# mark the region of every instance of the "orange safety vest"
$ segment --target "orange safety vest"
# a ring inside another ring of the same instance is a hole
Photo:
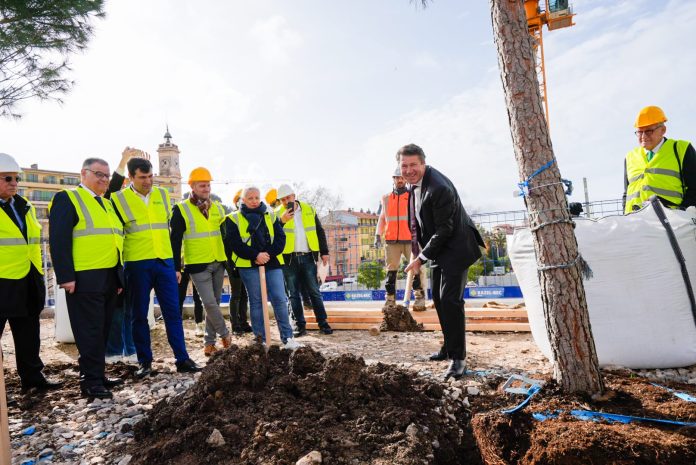
[[[385,238],[386,241],[411,241],[411,233],[409,229],[408,217],[409,201],[409,192],[407,191],[399,195],[392,193],[387,196],[386,213],[385,217],[386,221]]]

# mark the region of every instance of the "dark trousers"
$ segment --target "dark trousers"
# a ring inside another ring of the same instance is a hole
[[[233,331],[242,331],[248,324],[247,314],[248,306],[248,296],[246,288],[243,283],[241,278],[238,273],[228,273],[231,288],[230,311],[230,316],[232,323]]]
[[[133,341],[132,324],[132,311],[130,307],[126,306],[124,301],[121,305],[117,305],[112,316],[112,322],[107,342],[106,352],[106,356],[129,356],[136,353],[136,349]]]
[[[297,327],[303,329],[306,325],[306,321],[304,315],[304,310],[301,299],[301,288],[303,287],[307,290],[315,315],[317,323],[321,326],[326,324],[327,316],[318,283],[317,276],[317,269],[312,253],[301,255],[293,255],[287,256],[283,270],[293,316]]]
[[[468,269],[444,269],[440,266],[433,266],[432,271],[432,286],[433,300],[444,336],[444,348],[449,359],[456,360],[464,360],[466,356],[465,337],[465,320],[463,295],[465,288]]]
[[[190,273],[186,271],[181,273],[181,280],[178,285],[180,313],[183,319],[183,310],[189,282],[190,282]],[[195,286],[192,283],[192,295],[194,303],[194,315],[195,323],[199,323],[203,322],[203,305]]]
[[[174,267],[173,260],[150,259],[137,261],[126,262],[124,268],[126,283],[126,305],[132,309],[133,340],[135,344],[139,363],[151,362],[153,358],[151,347],[150,331],[148,317],[150,294],[153,288],[157,297],[164,321],[168,341],[177,361],[184,361],[189,359],[185,344],[183,325],[179,308],[178,289]]]
[[[43,378],[42,370],[44,366],[39,356],[40,346],[40,326],[38,314],[30,316],[22,317],[9,317],[11,318],[0,317],[0,337],[8,321],[9,323],[15,347],[15,356],[18,374],[21,380],[22,384],[28,386],[39,383]]]
[[[118,279],[115,272],[109,274],[108,283],[101,292],[77,292],[72,294],[66,293],[66,299],[71,327],[79,353],[80,383],[83,388],[103,385],[105,365],[105,349],[111,325],[113,313],[117,303]]]

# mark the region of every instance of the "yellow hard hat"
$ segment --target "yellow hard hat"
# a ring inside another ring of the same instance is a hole
[[[641,109],[636,119],[634,126],[637,128],[644,127],[660,123],[663,123],[667,121],[667,119],[663,111],[660,107],[654,106],[647,106]]]
[[[197,167],[191,171],[188,181],[189,184],[196,182],[209,182],[213,180],[209,170],[203,167]]]
[[[233,204],[236,205],[241,197],[243,189],[239,189],[233,198]]]
[[[273,203],[277,201],[277,191],[275,188],[271,188],[266,194],[265,197],[266,202],[268,205],[272,205]]]

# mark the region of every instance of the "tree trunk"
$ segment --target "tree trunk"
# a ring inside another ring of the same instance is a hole
[[[493,29],[516,159],[521,180],[526,180],[540,168],[550,163],[549,167],[529,180],[529,190],[525,198],[539,270],[544,315],[554,360],[554,377],[566,392],[599,393],[604,390],[590,325],[586,299],[581,273],[584,262],[578,255],[578,247],[558,166],[555,162],[548,129],[544,115],[536,72],[532,41],[529,34],[522,0],[490,0]]]

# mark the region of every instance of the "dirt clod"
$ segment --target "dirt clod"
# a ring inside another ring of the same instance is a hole
[[[405,332],[424,331],[423,324],[417,322],[410,313],[407,308],[402,305],[385,304],[382,309],[383,316],[383,320],[379,329],[382,331],[396,331]]]

